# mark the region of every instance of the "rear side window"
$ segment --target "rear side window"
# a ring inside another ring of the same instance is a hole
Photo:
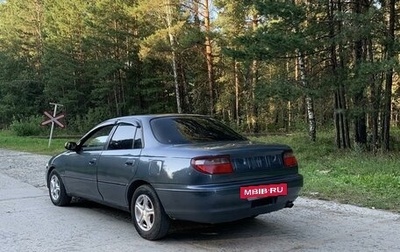
[[[242,141],[247,139],[223,124],[211,118],[203,117],[164,117],[160,118],[156,118],[151,121],[152,130],[156,139],[163,144],[180,144],[197,143],[221,141]]]
[[[123,149],[142,148],[141,136],[141,132],[138,127],[132,125],[126,124],[120,124],[115,131],[111,139],[108,149],[112,150],[119,149]]]

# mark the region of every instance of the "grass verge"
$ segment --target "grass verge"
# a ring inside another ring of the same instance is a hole
[[[65,142],[67,141],[78,140],[76,139],[62,139],[58,138],[52,139],[50,146],[48,146],[49,142],[48,138],[44,137],[21,137],[17,136],[11,131],[0,131],[0,148],[9,149],[20,151],[32,152],[32,153],[52,155],[59,153],[65,150],[64,147]]]

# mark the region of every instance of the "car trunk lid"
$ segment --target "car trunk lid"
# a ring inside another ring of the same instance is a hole
[[[242,142],[212,143],[202,144],[191,144],[190,149],[195,149],[197,153],[201,153],[200,158],[203,156],[207,158],[215,156],[216,157],[224,157],[229,156],[233,171],[233,173],[242,176],[248,174],[249,176],[256,175],[254,176],[267,175],[275,176],[287,174],[297,173],[297,162],[290,147],[285,145],[277,144],[265,144],[255,143],[248,141],[244,141]]]

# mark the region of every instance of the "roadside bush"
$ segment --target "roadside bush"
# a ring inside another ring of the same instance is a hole
[[[111,115],[108,109],[102,108],[96,108],[94,109],[90,109],[86,115],[82,116],[79,115],[75,117],[75,119],[69,123],[69,127],[76,131],[76,132],[81,134],[86,132],[99,123],[111,117]]]
[[[10,126],[11,131],[17,135],[18,136],[36,136],[45,135],[45,127],[41,127],[40,124],[43,119],[42,116],[33,116],[23,119],[18,119],[14,118]]]

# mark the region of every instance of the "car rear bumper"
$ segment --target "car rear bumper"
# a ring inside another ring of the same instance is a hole
[[[289,177],[264,180],[259,179],[251,181],[245,184],[219,184],[199,186],[174,187],[162,185],[154,186],[167,214],[173,219],[192,221],[203,223],[217,223],[228,222],[275,211],[292,206],[293,201],[297,198],[303,184],[303,177],[298,174]],[[263,198],[252,200],[240,199],[240,186],[246,186],[274,184],[287,183],[288,189],[287,195],[283,196]]]

